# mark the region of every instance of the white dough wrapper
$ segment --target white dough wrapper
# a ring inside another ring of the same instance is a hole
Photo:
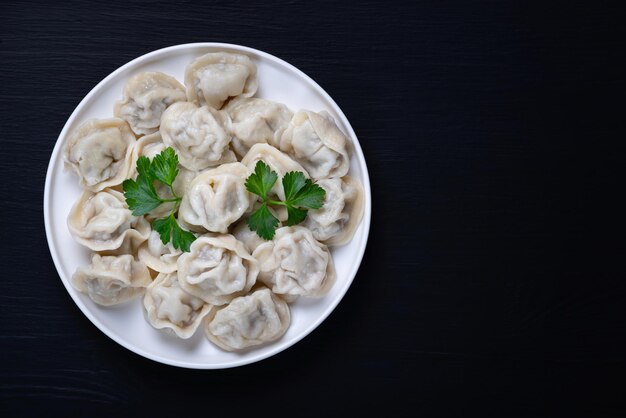
[[[212,307],[201,299],[190,294],[180,287],[177,272],[172,273],[160,273],[152,283],[147,287],[143,302],[145,319],[155,328],[162,330],[183,339],[191,338],[201,324],[203,318],[211,311]]]
[[[173,148],[177,154],[181,165],[189,170],[196,171],[217,166],[224,163],[236,161],[235,153],[228,148],[232,138],[230,130],[231,121],[227,113],[219,111],[207,106],[197,107],[194,103],[186,102],[177,102],[166,109],[161,119],[160,134],[165,145]]]
[[[342,178],[322,179],[316,182],[320,187],[324,188],[326,192],[324,204],[321,209],[310,209],[302,225],[310,230],[316,239],[328,245],[340,246],[351,240],[363,214],[363,189],[361,184],[357,179],[347,176]]]
[[[143,293],[145,289],[151,282],[151,276],[146,266],[142,263],[134,260],[133,256],[129,255],[113,256],[102,256],[93,253],[90,265],[78,268],[72,277],[72,285],[79,291],[88,295],[95,303],[105,306],[109,306],[122,303]]]
[[[317,113],[306,110],[301,110],[296,113],[281,138],[279,146],[280,150],[290,155],[304,167],[313,179],[343,177],[348,173],[350,165],[348,150],[350,145],[349,140],[343,132],[339,129],[331,115],[324,111]]]
[[[128,124],[124,120],[117,118],[109,119],[91,119],[79,126],[69,137],[63,149],[64,166],[66,170],[72,171],[78,176],[80,185],[85,189],[92,191],[99,191],[105,188],[121,184],[129,175],[130,169],[136,163],[133,159],[133,147],[136,139]]]
[[[186,92],[184,86],[173,77],[160,72],[143,72],[135,75],[128,80],[123,89],[123,98],[114,105],[114,115],[127,121],[136,135],[146,135],[158,131],[162,114],[167,107],[176,102],[186,101]]]
[[[286,105],[259,98],[238,97],[232,100],[226,105],[224,109],[229,115],[232,121],[232,131],[233,135],[232,146],[236,153],[240,156],[244,156],[254,144],[261,143],[268,143],[277,147],[281,136],[291,120],[293,114]]]
[[[256,93],[258,86],[256,76],[257,69],[253,61],[247,56],[242,54],[223,52],[212,52],[204,55],[194,60],[185,69],[185,84],[187,91],[187,97],[189,101],[219,109],[223,106],[224,102],[230,98],[238,96],[251,97]]]
[[[178,260],[178,276],[182,288],[194,295],[213,305],[222,305],[229,302],[234,298],[246,294],[256,282],[259,271],[258,262],[249,254],[244,245],[231,235],[205,235],[198,238],[191,244],[190,252],[182,254]]]
[[[240,218],[251,208],[255,197],[245,189],[245,181],[250,173],[247,167],[237,162],[222,165],[216,168],[202,172],[192,180],[183,198],[179,211],[179,219],[183,221],[183,225],[198,232],[206,231],[226,233],[229,226]]]
[[[177,262],[183,251],[175,248],[174,248],[171,241],[164,245],[160,236],[156,231],[152,230],[148,239],[148,240],[141,245],[138,250],[138,259],[143,262],[147,266],[153,270],[160,273],[171,273],[177,270]]]
[[[332,256],[327,247],[315,239],[310,230],[304,227],[296,226],[277,228],[274,239],[258,246],[253,253],[253,257],[257,259],[260,267],[260,271],[258,280],[264,283],[275,293],[280,295],[305,296],[322,296],[326,294],[333,284],[336,276]]]
[[[290,324],[290,311],[286,302],[266,288],[254,291],[251,295],[238,297],[225,307],[220,309],[214,309],[204,321],[204,330],[207,338],[221,348],[227,351],[239,350],[275,341],[284,335]]]
[[[148,239],[151,229],[150,225],[144,217],[133,216],[127,205],[123,194],[113,189],[106,189],[96,193],[85,191],[71,209],[68,218],[68,227],[71,234],[78,243],[94,251],[103,251],[120,250],[120,252],[130,252]]]
[[[257,247],[267,241],[260,237],[255,231],[251,231],[247,224],[246,220],[242,220],[233,228],[232,233],[236,239],[243,243],[246,248],[251,255]]]

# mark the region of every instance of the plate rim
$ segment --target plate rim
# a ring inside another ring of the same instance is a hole
[[[44,190],[44,220],[46,239],[57,274],[75,304],[93,325],[113,341],[135,354],[159,363],[177,367],[192,369],[222,369],[242,366],[260,361],[280,353],[300,341],[318,327],[335,309],[347,292],[360,268],[367,244],[371,225],[371,193],[368,167],[360,143],[346,116],[329,94],[309,76],[293,65],[269,53],[253,48],[237,44],[213,42],[197,42],[169,46],[152,51],[137,57],[117,68],[94,86],[75,108],[65,123],[56,140],[47,169]],[[62,146],[62,140],[78,115],[95,94],[100,90],[101,86],[128,68],[137,65],[158,55],[165,54],[177,50],[195,48],[221,48],[239,51],[259,56],[285,67],[300,76],[305,81],[330,104],[343,123],[352,141],[352,150],[363,165],[362,182],[364,193],[364,210],[362,220],[365,229],[353,266],[343,287],[339,291],[336,297],[317,319],[296,336],[277,345],[269,351],[228,362],[217,364],[201,364],[176,360],[147,352],[141,347],[126,341],[118,336],[94,316],[83,302],[75,295],[68,280],[63,278],[60,258],[52,236],[50,208],[52,177]]]

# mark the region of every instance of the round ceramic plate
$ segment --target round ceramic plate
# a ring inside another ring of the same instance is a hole
[[[149,359],[176,366],[203,369],[234,367],[258,361],[278,353],[296,343],[318,326],[338,304],[354,279],[365,250],[370,225],[371,199],[368,172],[362,151],[354,132],[345,116],[334,101],[320,86],[298,69],[282,60],[261,51],[236,45],[211,43],[197,43],[169,47],[149,53],[130,62],[113,72],[96,86],[81,102],[69,118],[60,134],[51,157],[47,173],[44,196],[44,215],[47,238],[53,260],[62,281],[73,300],[94,325],[115,341],[130,350]],[[353,141],[350,174],[363,182],[365,207],[362,221],[350,243],[331,249],[337,273],[337,280],[328,294],[321,298],[301,298],[291,305],[291,324],[285,335],[276,342],[237,353],[224,352],[207,340],[201,329],[189,340],[178,339],[153,328],[143,317],[141,299],[135,299],[121,305],[106,308],[95,304],[86,296],[76,291],[70,284],[70,278],[78,266],[89,264],[89,251],[75,242],[68,231],[66,220],[71,207],[81,193],[77,178],[71,173],[64,171],[61,150],[67,136],[82,123],[91,118],[109,118],[113,116],[113,103],[121,98],[123,86],[132,75],[145,71],[160,71],[173,76],[183,82],[185,66],[197,57],[211,51],[229,51],[247,54],[257,64],[259,89],[255,96],[283,103],[293,110],[306,109],[317,111],[326,110],[334,117],[338,125]]]

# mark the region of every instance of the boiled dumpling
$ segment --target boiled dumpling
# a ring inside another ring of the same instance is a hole
[[[317,113],[305,110],[301,110],[295,114],[288,127],[283,134],[280,141],[279,148],[291,156],[305,168],[313,179],[342,177],[349,172],[349,158],[347,150],[349,143],[348,139],[337,126],[333,118],[326,112]]]
[[[151,229],[147,220],[142,217],[133,216],[126,203],[123,194],[110,188],[96,193],[85,191],[71,209],[68,219],[68,229],[76,241],[94,251],[121,250],[125,252],[129,252],[147,239]]]
[[[243,243],[246,248],[250,254],[260,245],[266,242],[263,238],[259,237],[259,235],[254,231],[250,230],[250,229],[245,221],[240,221],[234,228],[232,233],[236,239]]]
[[[161,153],[166,147],[161,138],[160,132],[157,132],[150,134],[144,136],[137,140],[133,150],[135,161],[139,156],[144,156],[152,160],[155,156]],[[131,169],[129,178],[130,177],[134,178],[137,174],[136,169],[136,164]]]
[[[326,191],[325,200],[322,208],[309,210],[303,226],[311,230],[314,237],[328,245],[343,245],[351,239],[361,219],[363,211],[363,190],[359,181],[349,176],[341,178],[323,179],[317,181],[318,185]]]
[[[176,102],[187,100],[184,86],[174,78],[161,72],[142,72],[130,78],[125,85],[123,92],[123,99],[115,103],[114,112],[115,116],[126,120],[137,135],[146,135],[158,131],[162,114],[167,107]]]
[[[250,98],[240,97],[229,102],[224,109],[229,115],[232,121],[232,132],[233,134],[232,145],[237,154],[244,156],[255,143],[268,143],[277,147],[282,134],[287,127],[293,115],[293,113],[283,104],[270,101],[258,98]]]
[[[322,296],[329,290],[335,280],[335,272],[332,257],[326,246],[317,241],[309,230],[301,226],[277,228],[274,239],[257,247],[252,256],[258,260],[260,267],[259,280],[266,284],[276,294],[312,296]]]
[[[178,102],[169,107],[163,114],[161,121],[160,131],[162,139],[165,145],[173,148],[177,154],[181,165],[189,170],[196,171],[219,165],[228,162],[236,161],[235,154],[228,148],[231,140],[230,127],[230,117],[224,112],[216,110],[207,106],[197,107],[194,103],[184,102]]]
[[[287,303],[268,289],[260,289],[247,296],[238,297],[225,307],[221,309],[215,309],[206,319],[204,325],[205,333],[208,339],[224,350],[231,351],[259,345],[277,340],[285,333],[290,324],[290,311]]]
[[[82,124],[77,130],[73,132],[64,148],[64,165],[66,169],[74,171],[79,178],[80,185],[84,188],[93,191],[98,191],[108,187],[120,184],[128,177],[130,169],[134,164],[132,151],[135,137],[127,123],[123,119],[112,118],[110,119],[92,119]]]
[[[178,261],[178,275],[181,287],[190,293],[213,305],[221,305],[227,303],[236,297],[247,293],[255,283],[259,270],[258,263],[248,252],[242,243],[238,241],[231,235],[222,235],[216,236],[204,235],[195,240],[191,245],[190,252],[182,254]]]
[[[142,263],[134,260],[133,255],[109,256],[101,256],[93,253],[91,264],[85,267],[79,267],[72,277],[72,285],[79,291],[86,294],[97,304],[108,306],[122,303],[142,293],[151,282],[151,276],[146,266]]]
[[[191,62],[187,67],[185,73],[185,82],[188,100],[203,105],[208,105],[216,109],[220,109],[225,101],[231,97],[239,96],[250,97],[256,93],[258,87],[256,77],[256,66],[247,55],[223,52],[214,52],[205,54]]]
[[[240,162],[253,172],[257,162],[261,160],[270,167],[271,170],[277,173],[278,178],[271,191],[274,194],[278,196],[281,200],[285,200],[284,190],[282,184],[282,178],[287,172],[296,171],[302,172],[306,178],[310,178],[308,172],[297,162],[293,160],[290,156],[267,144],[254,144]]]
[[[224,164],[216,168],[205,171],[194,178],[183,198],[179,211],[179,218],[190,228],[200,231],[204,229],[208,231],[226,233],[228,226],[238,220],[252,205],[254,198],[245,188],[245,181],[250,172],[242,163],[234,162],[235,163]]]
[[[180,286],[176,272],[167,274],[161,272],[147,288],[143,301],[145,317],[154,328],[173,333],[179,337],[185,339],[191,338],[200,325],[203,318],[210,312],[212,307],[201,299],[186,292]]]
[[[177,260],[183,252],[179,249],[174,248],[171,241],[164,245],[159,234],[153,230],[150,234],[148,240],[141,245],[138,250],[138,259],[146,264],[150,268],[155,271],[162,273],[170,273],[177,270]]]

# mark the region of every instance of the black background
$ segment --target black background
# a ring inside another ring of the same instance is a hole
[[[336,4],[330,1],[241,3],[237,1],[177,2],[20,2],[3,0],[0,6],[0,165],[2,253],[0,288],[0,416],[30,416],[137,412],[185,417],[197,406],[208,416],[270,413],[311,416],[382,413],[403,416],[625,416],[626,288],[623,265],[625,244],[618,227],[624,212],[616,200],[623,194],[624,140],[624,37],[617,31],[625,22],[617,6],[568,2],[428,2]],[[122,348],[96,329],[74,304],[56,274],[45,239],[42,205],[45,172],[56,138],[71,112],[94,85],[119,66],[140,55],[165,46],[198,41],[219,41],[252,46],[287,60],[312,77],[336,100],[357,132],[369,166],[373,198],[373,216],[368,247],[358,275],[343,301],[323,324],[298,344],[267,360],[241,368],[213,371],[184,370],[155,363]]]

